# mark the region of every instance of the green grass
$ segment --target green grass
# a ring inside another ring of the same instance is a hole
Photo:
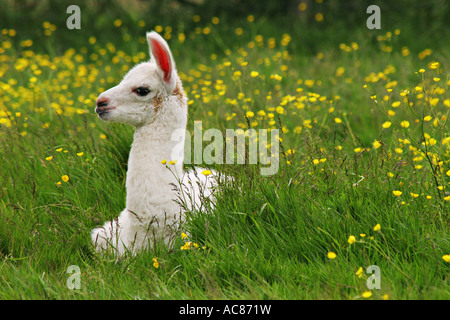
[[[301,42],[293,35],[283,46],[281,34],[286,32],[257,19],[254,23],[240,23],[249,33],[239,37],[230,25],[211,26],[210,35],[193,34],[180,43],[176,35],[169,40],[187,93],[191,100],[188,129],[192,132],[194,119],[203,121],[203,128],[233,129],[250,127],[279,129],[281,138],[280,169],[275,176],[261,177],[258,165],[214,165],[216,169],[233,176],[236,183],[219,188],[216,208],[210,212],[188,212],[175,247],[170,250],[161,245],[133,257],[100,257],[94,252],[89,233],[91,229],[117,216],[125,205],[125,181],[127,157],[133,129],[122,125],[103,123],[93,113],[94,101],[99,93],[116,84],[134,63],[147,58],[147,44],[137,42],[132,33],[127,41],[114,43],[115,50],[93,43],[80,48],[61,47],[63,53],[44,51],[53,45],[51,36],[39,48],[23,48],[6,34],[2,38],[0,94],[0,153],[3,160],[0,173],[0,299],[362,299],[361,294],[366,291],[366,267],[377,264],[381,271],[381,290],[372,290],[372,299],[449,299],[449,263],[442,258],[450,253],[448,228],[450,173],[449,106],[448,46],[424,42],[427,46],[404,55],[403,47],[414,39],[394,34],[386,38],[386,31],[374,33],[363,30],[350,34],[346,46],[352,48],[347,52],[332,41],[321,43],[313,54],[301,52]],[[69,290],[66,283],[70,264],[81,269],[81,290]],[[180,250],[187,240],[199,245],[188,250]],[[432,54],[421,60],[417,55],[428,47]],[[386,85],[395,80],[391,92],[386,92]],[[336,259],[328,259],[327,252],[336,252]],[[406,129],[400,125],[405,119],[411,124]],[[181,239],[182,231],[190,233],[189,238]],[[361,266],[364,271],[360,278],[355,274]],[[393,101],[401,101],[400,107],[391,107]],[[436,70],[429,64],[435,61],[440,63]],[[394,196],[393,190],[403,191],[401,196]],[[355,236],[356,243],[347,242],[351,235]],[[375,140],[381,141],[379,149],[373,146]],[[271,79],[271,75],[283,76],[281,80]],[[392,123],[388,129],[381,125],[387,121]],[[404,89],[410,90],[407,96],[400,96]],[[155,256],[159,263],[158,269],[153,266]],[[258,77],[251,77],[251,71],[258,71]],[[253,117],[245,117],[248,111],[254,111]],[[428,115],[433,116],[431,121],[422,120]],[[274,46],[269,38],[276,35]],[[137,36],[144,36],[145,26]],[[378,223],[382,229],[373,231]]]

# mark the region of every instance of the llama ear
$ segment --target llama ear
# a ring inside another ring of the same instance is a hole
[[[175,64],[170,50],[168,45],[164,39],[160,35],[154,31],[147,33],[147,41],[149,45],[150,49],[151,60],[155,60],[157,67],[157,71],[165,87],[168,94],[171,94],[175,88],[176,84],[176,75]]]

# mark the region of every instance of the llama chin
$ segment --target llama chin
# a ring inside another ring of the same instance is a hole
[[[118,85],[100,94],[97,100],[96,112],[101,120],[124,123],[136,127],[129,156],[126,183],[126,206],[117,219],[106,223],[102,227],[92,230],[91,237],[97,251],[101,252],[110,251],[119,256],[128,252],[135,253],[150,246],[156,241],[163,241],[170,247],[182,221],[184,221],[183,209],[177,201],[181,192],[186,192],[189,196],[185,198],[189,207],[201,208],[202,204],[200,197],[212,197],[212,189],[217,183],[215,179],[216,171],[212,176],[206,177],[199,174],[199,169],[184,173],[183,168],[184,149],[180,148],[178,141],[172,141],[171,136],[174,131],[182,132],[186,129],[188,109],[187,100],[183,90],[181,81],[177,73],[172,54],[166,41],[156,32],[151,32],[146,34],[151,56],[150,61],[139,64],[129,71]],[[161,163],[162,159],[178,160],[169,169]],[[174,190],[174,186],[180,186],[179,190]],[[178,151],[174,159],[174,150]]]

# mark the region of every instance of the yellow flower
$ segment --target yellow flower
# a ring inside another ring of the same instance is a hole
[[[177,160],[172,160],[168,162],[168,164],[173,165],[175,165],[177,162]]]
[[[383,300],[389,300],[389,298],[388,294],[384,294],[382,297]]]
[[[259,74],[259,72],[255,71],[253,71],[250,73],[251,77],[257,77]]]
[[[348,243],[351,244],[355,243],[356,241],[356,240],[355,236],[351,235],[350,235],[348,239]]]
[[[104,140],[108,137],[104,134],[100,134],[100,136],[99,137]]]
[[[191,248],[192,242],[185,242],[185,244],[179,248],[182,250],[189,250]]]
[[[445,197],[444,198],[445,201],[450,201],[450,195]]]
[[[434,62],[430,64],[430,69],[437,69],[439,65],[439,62]]]
[[[394,189],[393,193],[395,196],[399,196],[403,193],[401,191],[395,190]]]
[[[165,160],[164,158],[161,162],[161,164],[165,165],[167,162],[166,158]]]
[[[153,260],[153,265],[155,268],[159,268],[159,263],[156,257],[154,257]]]
[[[331,259],[335,259],[337,257],[336,253],[332,252],[328,252],[327,255],[328,258]]]
[[[363,273],[363,269],[361,266],[356,272],[355,274],[360,278],[362,277]]]
[[[204,170],[200,173],[206,176],[211,175],[212,174],[211,170]]]
[[[390,127],[392,123],[388,121],[387,121],[383,123],[382,126],[382,127],[386,129]]]
[[[282,114],[284,113],[284,108],[281,106],[279,106],[275,109],[277,113]]]
[[[410,125],[409,121],[405,121],[407,120],[403,121],[400,123],[403,128],[408,128]]]
[[[324,17],[322,13],[319,13],[315,14],[315,19],[318,23],[319,22],[323,21]]]
[[[450,262],[450,254],[445,254],[447,255],[443,255],[442,257],[444,261],[449,262]]]
[[[249,119],[250,118],[254,116],[254,112],[250,111],[247,111],[246,115]]]
[[[395,108],[400,106],[401,102],[400,101],[396,101],[392,103],[392,107],[394,107]]]
[[[370,298],[372,296],[372,292],[370,291],[366,291],[361,294],[363,298]]]
[[[413,198],[415,198],[419,197],[419,194],[417,194],[412,192],[410,193]]]
[[[342,123],[342,120],[339,118],[337,117],[334,119],[335,123],[339,123],[337,124]]]
[[[446,173],[447,176],[450,176],[450,171],[449,169]]]
[[[187,234],[183,232],[181,234],[181,239],[183,239],[187,237]]]
[[[426,70],[422,68],[420,69],[419,70],[420,73],[424,73],[425,71]]]
[[[298,7],[300,11],[305,11],[307,7],[307,4],[304,2],[300,2],[300,3]]]
[[[57,152],[61,152],[63,149],[64,148],[60,148],[56,149]]]
[[[429,121],[433,118],[430,116],[425,116],[423,120],[428,122]]]
[[[365,237],[367,235],[363,233],[359,235],[361,236],[359,237]]]
[[[313,159],[313,164],[316,165],[320,163],[321,162],[317,159]]]
[[[381,147],[381,143],[377,140],[376,139],[373,143],[373,147],[376,149],[379,149],[377,148]]]
[[[48,161],[51,161],[53,158],[53,156],[51,156],[44,158]]]
[[[375,231],[379,231],[381,228],[380,224],[376,224],[374,228],[372,229]]]
[[[84,154],[84,152],[79,152],[81,153],[77,153],[77,156],[82,157]]]
[[[60,178],[65,182],[69,181],[69,176],[68,175],[64,175]]]

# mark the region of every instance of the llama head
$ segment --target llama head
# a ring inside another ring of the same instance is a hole
[[[151,122],[157,115],[158,111],[166,97],[170,96],[174,92],[177,82],[178,77],[172,55],[168,45],[164,39],[157,33],[153,31],[147,34],[147,41],[149,45],[151,58],[149,62],[145,62],[137,65],[132,69],[128,73],[118,85],[100,94],[97,100],[95,111],[102,120],[125,123],[136,126],[143,125]]]

